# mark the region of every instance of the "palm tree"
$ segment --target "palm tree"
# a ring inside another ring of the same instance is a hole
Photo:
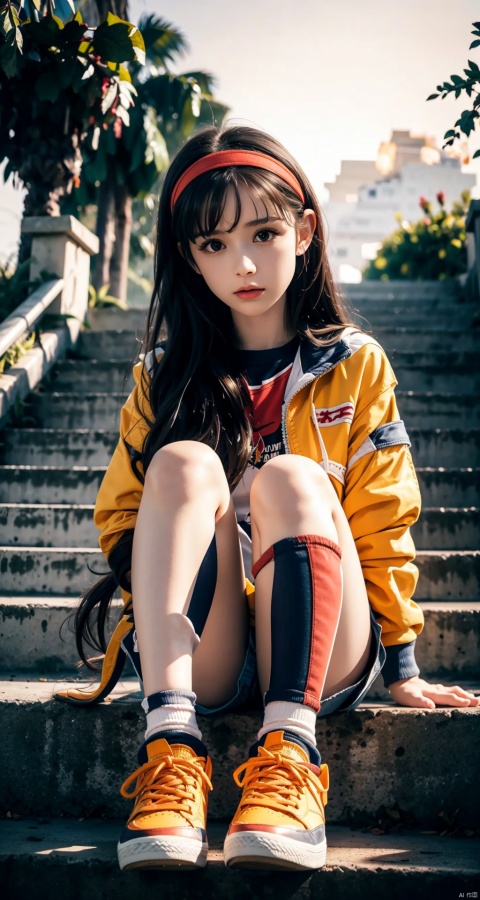
[[[222,121],[229,109],[212,99],[213,77],[205,72],[190,72],[175,76],[170,70],[171,63],[189,47],[180,30],[154,14],[143,14],[137,24],[145,44],[145,64],[133,62],[129,67],[132,84],[136,90],[135,105],[129,112],[130,126],[125,128],[121,104],[115,107],[119,117],[113,132],[98,129],[83,147],[84,163],[81,183],[71,200],[85,210],[87,204],[98,204],[96,231],[101,243],[92,275],[92,283],[97,292],[107,283],[110,294],[125,304],[127,293],[128,266],[133,218],[133,198],[143,199],[158,193],[162,177],[172,155],[178,147],[194,130],[207,121]],[[129,16],[126,2],[122,13]],[[89,15],[85,7],[82,13]]]

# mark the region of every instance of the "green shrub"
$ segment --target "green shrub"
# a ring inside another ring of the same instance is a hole
[[[469,190],[464,190],[461,195],[461,200],[454,202],[449,213],[445,208],[444,192],[438,192],[436,196],[440,208],[437,213],[432,214],[432,204],[424,197],[420,197],[419,204],[425,215],[415,223],[405,221],[399,212],[394,215],[401,226],[384,240],[376,258],[367,265],[362,272],[363,279],[388,281],[393,280],[442,280],[454,278],[467,270],[467,243],[465,227],[466,217],[471,198]]]

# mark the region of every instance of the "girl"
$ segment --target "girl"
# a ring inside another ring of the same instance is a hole
[[[258,684],[264,704],[262,727],[245,761],[232,775],[243,792],[225,841],[225,864],[311,869],[323,866],[326,858],[325,816],[329,778],[315,741],[316,716],[356,708],[381,670],[394,701],[407,706],[478,705],[478,699],[462,689],[429,684],[420,678],[414,655],[415,640],[423,625],[423,613],[412,597],[419,577],[409,528],[419,517],[421,500],[408,437],[394,398],[395,375],[379,343],[350,322],[329,269],[320,207],[307,177],[277,140],[251,127],[204,128],[184,144],[166,174],[159,207],[154,290],[147,321],[144,359],[133,367],[135,386],[121,411],[120,438],[99,491],[93,516],[112,572],[85,594],[76,616],[77,646],[85,663],[84,640],[106,652],[100,687],[89,696],[71,689],[59,698],[78,703],[99,701],[112,689],[128,652],[143,683],[146,730],[136,769],[120,790],[136,801],[117,848],[121,869],[205,865],[207,798],[212,786],[212,764],[196,718],[238,708],[253,698]],[[109,599],[120,584],[126,611],[106,649],[105,620]]]

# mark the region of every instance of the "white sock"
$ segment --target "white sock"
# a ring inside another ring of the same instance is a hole
[[[317,714],[314,709],[297,703],[284,701],[274,701],[266,704],[263,724],[257,735],[258,741],[269,731],[286,730],[294,732],[315,747],[317,746],[315,730]]]
[[[193,697],[196,696],[191,692],[170,690],[152,696],[166,701],[149,711],[149,696],[142,701],[142,706],[146,714],[147,727],[145,733],[146,740],[155,734],[164,731],[180,731],[202,740],[202,734],[198,727]]]

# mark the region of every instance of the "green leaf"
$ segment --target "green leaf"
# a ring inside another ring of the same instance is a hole
[[[0,48],[0,66],[3,70],[8,78],[14,77],[18,71],[19,58],[23,47],[23,38],[19,27],[9,32],[9,33]]]
[[[136,53],[132,42],[129,36],[129,32],[132,26],[128,23],[120,22],[113,24],[101,23],[97,28],[93,37],[92,42],[94,52],[99,55],[104,61],[119,62],[132,61],[136,59]]]
[[[431,94],[427,99],[427,101],[432,100],[438,98],[439,95],[437,94]]]
[[[135,26],[135,30],[129,32],[129,36],[134,48],[135,56],[136,61],[141,65],[145,65],[146,57],[144,40],[142,35],[140,31]]]
[[[60,28],[57,22],[53,17],[46,16],[37,23],[30,23],[31,35],[35,42],[43,46],[49,47],[58,45],[58,41],[60,34]]]
[[[478,150],[476,150],[472,157],[472,159],[474,159],[478,157],[480,157],[480,149]]]
[[[480,45],[480,40],[476,40],[472,42],[469,48],[470,49],[472,49]]]
[[[457,75],[450,75],[451,79],[454,84],[464,84],[464,79]]]

